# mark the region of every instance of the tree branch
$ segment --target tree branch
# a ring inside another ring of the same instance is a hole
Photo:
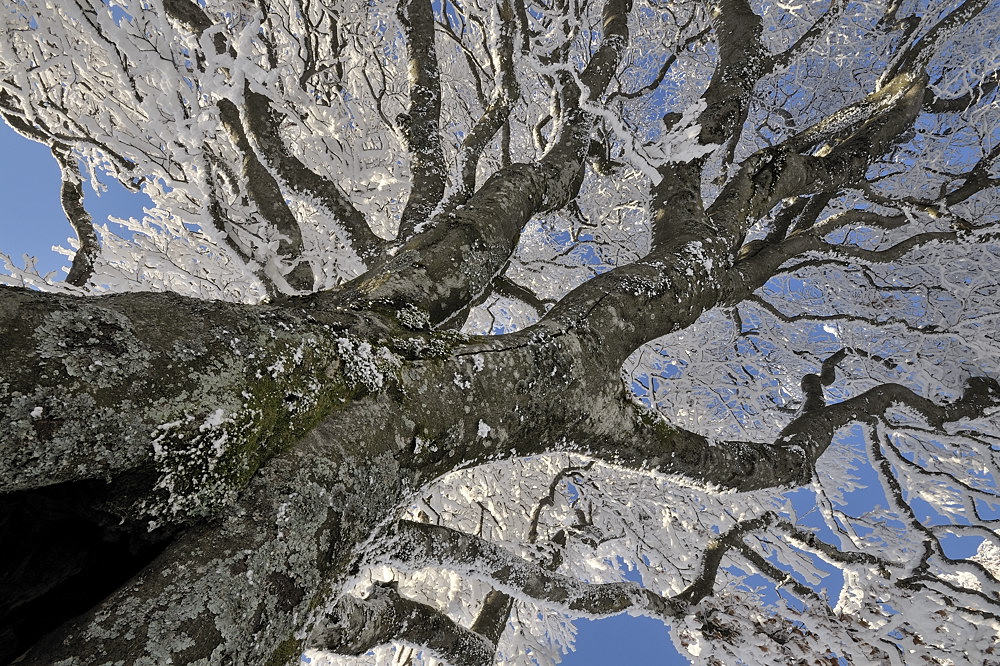
[[[883,384],[854,397],[835,404],[811,404],[783,429],[773,443],[735,441],[713,442],[707,438],[667,424],[659,415],[644,413],[639,406],[624,404],[635,413],[632,430],[597,441],[582,442],[583,449],[589,454],[631,467],[648,467],[666,473],[678,473],[712,484],[743,492],[762,488],[803,485],[811,480],[817,460],[829,446],[837,429],[854,422],[870,422],[895,405],[904,405],[918,413],[933,427],[940,428],[944,423],[980,415],[983,410],[1000,402],[1000,388],[995,381],[987,378],[973,377],[968,382],[963,396],[951,404],[939,405],[898,384]]]
[[[513,164],[494,173],[466,203],[435,218],[431,228],[415,236],[401,247],[395,255],[348,285],[339,294],[314,301],[324,307],[348,306],[365,309],[373,303],[397,309],[409,305],[425,310],[432,327],[446,322],[486,292],[507,263],[517,245],[522,228],[535,214],[562,207],[575,196],[581,181],[593,122],[592,116],[578,109],[565,113],[555,140],[539,162]],[[604,40],[579,78],[593,100],[602,94],[617,66],[618,60],[628,41],[627,19],[632,0],[609,0],[604,7]],[[580,88],[571,81],[566,86],[574,87],[579,95]],[[573,104],[580,105],[579,96]]]
[[[765,67],[767,74],[788,66],[795,58],[804,53],[821,37],[827,33],[837,19],[841,18],[848,4],[845,0],[833,0],[829,8],[790,46],[785,51],[770,56]]]
[[[494,662],[495,645],[485,637],[456,623],[433,607],[401,597],[393,584],[375,584],[364,600],[351,595],[343,596],[310,637],[312,646],[339,654],[350,655],[361,655],[373,648],[396,641],[415,645],[450,664],[457,666],[491,666]]]
[[[0,490],[8,492],[82,479],[114,479],[134,469],[146,470],[142,488],[169,504],[190,492],[190,505],[173,504],[177,516],[191,512],[194,517],[212,512],[211,506],[237,491],[264,460],[305,431],[327,409],[341,379],[326,376],[326,368],[337,359],[337,332],[305,320],[305,313],[192,299],[166,293],[129,293],[86,300],[0,286],[0,334],[6,345],[0,364]],[[213,448],[212,442],[245,438],[245,446]],[[192,477],[177,466],[203,470],[205,478]],[[273,364],[281,358],[290,372],[281,372]],[[294,352],[302,346],[301,362],[293,363]],[[162,485],[154,494],[151,485]]]
[[[704,96],[707,107],[698,119],[701,129],[698,140],[702,145],[723,144],[728,138],[730,161],[748,112],[750,96],[756,83],[763,74],[768,61],[766,50],[761,42],[762,24],[760,17],[755,14],[746,0],[724,0],[717,5],[718,9],[714,19],[718,43],[719,63]]]
[[[674,597],[674,601],[684,608],[688,608],[696,605],[706,597],[713,593],[716,577],[723,557],[734,548],[740,549],[743,539],[748,533],[765,528],[774,522],[777,518],[775,514],[769,512],[757,518],[742,521],[727,531],[724,535],[709,542],[702,563],[702,570],[696,579],[683,591]]]
[[[924,100],[924,109],[933,113],[959,113],[968,109],[988,96],[1000,86],[1000,69],[985,77],[975,89],[955,98],[942,98],[929,91]]]
[[[358,211],[335,183],[311,170],[288,149],[278,133],[281,118],[266,96],[253,91],[247,82],[245,90],[247,128],[265,158],[288,188],[300,195],[317,201],[332,214],[335,220],[343,226],[349,246],[367,263],[371,264],[380,257],[387,242],[375,235],[362,214]]]
[[[408,52],[409,104],[404,126],[404,133],[409,147],[412,188],[401,218],[397,241],[404,242],[412,236],[417,225],[429,221],[432,213],[443,197],[447,173],[441,141],[439,124],[441,107],[440,76],[435,48],[435,23],[431,0],[399,0],[397,15],[403,27]]]
[[[641,610],[662,619],[680,615],[681,608],[672,601],[630,582],[610,583],[589,583],[552,572],[537,564],[528,561],[485,539],[446,527],[400,520],[391,558],[404,567],[418,567],[430,563],[450,569],[461,575],[483,580],[511,593],[525,594],[540,602],[553,608],[599,615],[612,615],[627,610]]]
[[[880,83],[892,80],[904,72],[911,72],[922,71],[927,67],[933,55],[939,39],[948,37],[956,30],[960,28],[990,5],[990,0],[965,0],[962,4],[951,11],[916,41],[912,42],[894,58],[880,78]]]
[[[100,253],[100,246],[91,216],[84,206],[84,196],[80,172],[69,146],[54,142],[51,146],[52,153],[59,164],[62,178],[60,198],[63,210],[77,235],[79,247],[73,259],[71,268],[65,281],[73,286],[84,287],[94,273],[94,264]]]
[[[227,166],[206,150],[205,173],[207,188],[207,212],[216,238],[228,248],[232,250],[246,266],[253,268],[253,273],[261,282],[269,299],[273,300],[281,294],[279,287],[267,272],[254,261],[252,246],[242,240],[237,232],[242,227],[231,219],[224,204],[219,197],[217,188],[222,186],[217,177],[218,171],[222,171],[230,183],[235,181],[235,176]]]
[[[239,111],[234,103],[227,99],[220,99],[217,104],[222,124],[242,156],[242,173],[250,195],[265,219],[274,226],[280,236],[276,252],[277,258],[287,261],[291,265],[287,267],[274,266],[267,274],[280,288],[282,280],[288,284],[281,290],[312,291],[314,280],[310,264],[300,258],[303,252],[302,237],[298,222],[289,208],[279,185],[269,171],[258,159],[245,133]],[[254,251],[254,258],[266,264],[265,250]]]
[[[500,26],[496,48],[497,54],[497,70],[495,78],[495,86],[485,111],[463,141],[458,157],[459,182],[443,208],[449,210],[467,201],[475,189],[476,171],[482,152],[500,129],[508,120],[510,112],[519,96],[518,84],[515,76],[513,59],[514,37],[517,25],[514,19],[514,11],[510,0],[501,0],[498,6],[498,17]]]

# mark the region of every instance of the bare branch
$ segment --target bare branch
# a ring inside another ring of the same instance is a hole
[[[983,410],[1000,402],[1000,388],[994,380],[974,376],[968,381],[964,395],[952,404],[939,405],[898,384],[883,384],[854,397],[835,404],[812,405],[783,429],[773,443],[734,441],[718,443],[668,424],[656,415],[643,414],[639,407],[634,406],[633,429],[607,441],[590,441],[584,446],[585,450],[596,456],[612,455],[615,462],[630,466],[648,466],[666,473],[679,473],[713,484],[740,491],[771,487],[803,485],[811,480],[817,460],[829,446],[837,429],[854,422],[871,422],[894,405],[904,405],[918,413],[934,428],[940,428],[945,423],[982,414]]]
[[[440,76],[435,48],[435,23],[431,0],[399,0],[397,15],[404,29],[409,61],[408,74],[410,87],[408,109],[404,124],[404,133],[409,147],[412,188],[401,218],[397,241],[404,242],[412,236],[416,225],[429,221],[432,213],[443,197],[447,171],[445,165],[439,125],[441,106]]]

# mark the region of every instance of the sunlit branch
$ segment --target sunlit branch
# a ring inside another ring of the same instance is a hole
[[[427,605],[402,597],[393,584],[374,584],[364,600],[348,594],[342,597],[314,632],[311,639],[315,647],[346,655],[361,655],[373,648],[393,642],[399,642],[414,645],[457,666],[489,666],[493,664],[495,647],[487,638],[454,622],[444,614]]]
[[[229,99],[220,100],[218,104],[223,125],[243,154],[245,172],[256,177],[249,178],[250,192],[266,218],[273,223],[284,238],[279,243],[279,254],[295,262],[302,254],[301,232],[297,221],[285,202],[279,184],[258,159],[248,138],[248,132],[265,159],[289,188],[301,195],[306,195],[319,201],[344,228],[348,242],[364,261],[371,262],[379,256],[385,243],[372,232],[366,221],[334,183],[314,172],[292,154],[281,138],[278,129],[281,118],[271,106],[267,97],[255,91],[247,80],[244,86],[244,118]],[[170,0],[163,5],[170,17],[198,36],[214,24],[202,8],[188,0]],[[313,285],[312,271],[307,262],[299,261],[284,278],[293,289],[311,290]],[[221,32],[214,37],[216,52],[221,53],[232,49]]]
[[[404,566],[417,567],[432,563],[452,570],[459,574],[484,580],[512,593],[524,594],[551,608],[585,612],[596,615],[611,615],[627,610],[643,610],[657,617],[666,618],[677,615],[681,608],[672,601],[630,582],[610,583],[589,583],[552,572],[479,537],[441,526],[402,521],[398,525],[397,544],[392,558]]]
[[[45,145],[62,144],[69,146],[91,145],[97,148],[115,164],[121,174],[128,174],[134,170],[134,164],[106,144],[87,135],[77,123],[73,122],[75,128],[80,129],[81,133],[75,136],[64,132],[56,131],[35,117],[29,119],[24,112],[18,100],[7,90],[0,86],[0,114],[7,123],[20,134]],[[119,183],[125,188],[131,191],[138,191],[145,180],[145,177],[119,179]]]
[[[435,23],[431,0],[399,0],[397,15],[403,27],[408,56],[409,102],[406,118],[402,118],[404,135],[409,149],[412,187],[401,219],[397,239],[403,243],[412,236],[417,225],[429,221],[432,213],[443,197],[447,170],[445,166],[440,133],[441,94],[440,75],[435,47]]]
[[[900,86],[893,103],[882,110],[883,118],[871,118],[825,156],[809,156],[791,152],[783,145],[765,149],[747,159],[707,212],[702,210],[698,164],[671,163],[661,168],[662,181],[653,188],[654,224],[652,250],[645,258],[598,276],[569,293],[542,319],[547,325],[564,329],[586,325],[591,332],[617,330],[614,344],[629,352],[648,340],[690,323],[710,304],[721,298],[737,303],[763,284],[785,260],[808,250],[831,250],[858,259],[888,261],[932,240],[954,240],[953,233],[921,234],[882,252],[828,245],[814,232],[796,233],[777,245],[769,246],[740,261],[730,273],[714,274],[730,260],[728,255],[740,246],[749,222],[763,215],[784,198],[839,189],[863,176],[870,160],[910,124],[919,108],[924,79]],[[622,321],[623,312],[654,312],[660,320],[632,318]],[[605,346],[603,352],[609,361],[624,361],[626,355],[613,355]],[[848,223],[849,217],[833,223]]]
[[[969,515],[977,515],[979,523],[975,525],[957,525],[941,527],[971,528],[978,529],[989,523],[1000,522],[1000,519],[986,519],[979,515],[978,509],[972,499],[979,499],[989,502],[997,502],[1000,498],[996,492],[987,491],[976,487],[968,481],[958,478],[954,473],[931,468],[921,463],[909,459],[897,445],[893,443],[891,439],[886,439],[885,445],[895,456],[895,462],[901,466],[919,474],[934,478],[947,480],[963,491],[962,502]],[[988,450],[979,452],[982,459],[978,463],[992,475],[997,475],[1000,471],[995,461],[995,452]],[[909,425],[906,429],[912,432],[918,432],[925,436],[933,437],[936,433]],[[939,462],[933,458],[928,462]]]
[[[856,122],[857,111],[844,117],[851,118],[851,124],[832,133],[820,132],[815,136],[808,131],[776,146],[761,150],[743,162],[738,173],[726,186],[708,210],[710,217],[720,220],[726,230],[739,240],[750,222],[764,215],[784,198],[834,191],[862,180],[869,163],[887,149],[903,130],[911,125],[918,112],[926,81],[926,75],[913,77],[900,77],[874,95],[866,105],[863,122]],[[821,134],[831,141],[825,149],[811,156],[797,153]]]
[[[937,533],[950,531],[957,532],[968,531],[974,533],[981,532],[988,535],[988,539],[995,544],[1000,544],[1000,537],[986,525],[995,521],[985,521],[979,525],[927,525],[917,519],[909,502],[906,502],[900,485],[899,500],[906,503],[912,521],[919,524],[919,528],[933,544],[937,557],[946,565],[960,569],[972,570],[977,577],[990,581],[996,584],[1000,582],[996,575],[977,561],[968,559],[955,559],[947,556],[941,547]],[[948,473],[928,469],[910,460],[887,436],[881,441],[886,451],[891,452],[891,457],[880,451],[880,457],[891,465],[901,468],[905,468],[924,476],[943,478],[959,487],[963,492],[962,501],[968,515],[976,515],[974,497],[993,502],[997,500],[997,496],[977,490]],[[894,477],[894,483],[889,483],[894,488],[900,483]]]
[[[92,218],[84,206],[84,197],[79,167],[69,147],[55,142],[52,146],[52,152],[59,164],[62,178],[60,197],[63,210],[77,235],[79,247],[73,259],[72,265],[65,281],[74,286],[83,287],[93,275],[95,262],[100,254],[100,246]]]
[[[779,213],[772,230],[766,238],[766,242],[777,242],[784,238],[790,229],[794,232],[812,228],[829,202],[834,196],[834,192],[822,192],[811,197],[797,199],[802,202],[801,209],[794,205],[789,207],[789,213],[787,217]]]
[[[917,562],[911,567],[909,575],[899,578],[895,583],[902,588],[918,589],[936,584],[942,584],[956,591],[975,594],[989,606],[998,606],[997,601],[985,595],[981,592],[958,588],[952,584],[942,580],[931,572],[931,559],[934,555],[942,562],[949,565],[962,565],[975,570],[977,575],[986,575],[988,580],[996,580],[995,576],[977,562],[968,560],[957,561],[949,557],[944,553],[940,542],[931,528],[918,519],[910,503],[906,500],[903,488],[893,468],[893,463],[882,450],[880,444],[879,419],[871,422],[869,430],[869,450],[873,460],[878,466],[881,473],[880,480],[887,491],[886,495],[895,505],[904,518],[916,530],[925,536],[923,553]],[[988,616],[1000,619],[995,613],[988,613]],[[965,609],[975,613],[974,609]]]
[[[309,263],[301,259],[303,248],[301,232],[299,224],[287,203],[278,183],[258,158],[246,135],[239,111],[234,103],[227,99],[220,99],[217,104],[219,109],[221,122],[239,151],[242,159],[241,170],[250,195],[265,219],[273,225],[280,235],[277,254],[291,264],[290,269],[281,269],[278,275],[271,276],[275,281],[284,280],[292,290],[311,290],[313,286],[313,274]]]
[[[872,160],[888,147],[893,139],[909,126],[920,109],[926,92],[927,76],[922,70],[901,72],[862,100],[848,105],[833,113],[788,139],[780,145],[791,151],[800,152],[819,146],[812,154],[825,157],[836,147],[854,141],[856,150],[861,144],[858,140],[871,142],[870,151]]]
[[[925,525],[918,519],[911,506],[904,496],[903,488],[892,468],[892,463],[879,447],[876,423],[873,422],[870,432],[870,449],[873,460],[878,463],[881,473],[880,480],[888,491],[887,495],[895,502],[896,506],[909,522],[912,527],[925,536],[923,553],[907,575],[894,581],[900,588],[914,590],[929,589],[941,594],[944,602],[953,607],[959,607],[955,596],[961,596],[980,604],[985,608],[972,608],[968,601],[961,610],[978,616],[1000,621],[1000,605],[995,598],[981,591],[962,587],[943,579],[932,571],[931,560],[935,557],[943,564],[953,568],[973,569],[976,575],[985,576],[987,580],[996,581],[995,576],[979,563],[971,560],[954,560],[946,555],[932,527]],[[997,610],[983,610],[992,607]]]
[[[502,0],[498,5],[498,13],[501,23],[496,46],[497,60],[497,68],[495,86],[484,112],[463,141],[458,156],[458,174],[459,181],[455,190],[445,205],[445,209],[464,203],[474,191],[477,167],[483,151],[503,125],[507,122],[511,110],[519,95],[518,86],[514,71],[513,53],[516,24],[514,18],[511,0]]]
[[[281,119],[265,95],[254,92],[247,83],[245,90],[247,128],[265,158],[288,188],[299,194],[316,200],[334,216],[335,221],[343,226],[349,244],[366,263],[371,263],[380,256],[386,242],[372,232],[367,222],[335,183],[311,170],[293,154],[281,138],[278,129]]]

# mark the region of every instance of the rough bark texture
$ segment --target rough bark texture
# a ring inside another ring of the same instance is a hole
[[[876,425],[901,408],[936,430],[985,414],[1000,402],[996,380],[972,375],[952,401],[934,401],[901,384],[885,382],[834,403],[825,397],[846,348],[801,377],[802,406],[773,441],[712,441],[638,405],[620,377],[623,364],[641,345],[692,326],[708,311],[749,301],[790,260],[827,253],[859,264],[894,261],[916,248],[955,241],[977,225],[916,232],[889,248],[867,249],[832,236],[861,219],[886,230],[900,228],[918,206],[954,206],[994,186],[997,146],[933,201],[880,199],[869,176],[874,161],[902,145],[921,113],[953,110],[929,88],[932,43],[985,9],[987,3],[968,0],[899,52],[875,89],[807,127],[735,158],[757,84],[806,51],[843,9],[833,5],[783,53],[770,54],[763,41],[763,20],[745,0],[722,0],[683,49],[714,35],[714,69],[689,128],[694,153],[647,169],[649,251],[588,279],[552,304],[504,275],[530,222],[558,210],[574,210],[626,55],[638,13],[631,0],[607,0],[593,19],[584,63],[568,56],[578,17],[564,2],[565,20],[530,29],[525,1],[499,2],[497,30],[483,30],[486,58],[471,69],[492,76],[495,88],[457,146],[450,194],[445,154],[440,39],[458,39],[451,11],[427,0],[400,0],[394,13],[405,49],[407,115],[400,115],[411,181],[395,242],[377,236],[344,187],[299,158],[308,137],[287,134],[304,105],[322,97],[311,80],[338,72],[332,65],[301,76],[302,90],[282,101],[273,10],[262,0],[255,30],[234,30],[196,2],[168,0],[148,10],[185,40],[186,75],[225,82],[198,116],[236,163],[231,165],[210,151],[189,180],[210,184],[196,210],[273,299],[251,306],[152,292],[76,297],[0,285],[0,524],[0,537],[32,536],[0,559],[18,581],[0,596],[0,619],[11,617],[79,574],[110,540],[136,552],[131,580],[93,593],[92,607],[45,635],[0,633],[0,659],[24,652],[17,664],[288,664],[296,661],[312,628],[314,645],[353,655],[396,639],[458,664],[491,664],[516,593],[565,610],[602,614],[631,610],[677,619],[712,593],[723,556],[738,552],[768,576],[771,564],[745,543],[744,535],[776,526],[809,540],[771,515],[740,522],[711,543],[696,581],[671,598],[625,583],[595,585],[573,580],[480,538],[443,527],[398,520],[400,507],[443,474],[491,461],[567,450],[637,470],[680,475],[716,489],[744,491],[809,484],[838,429],[853,423]],[[366,599],[342,595],[363,551],[379,538],[400,567],[431,563],[493,584],[477,621],[468,628],[382,584]],[[85,210],[73,153],[98,143],[35,119],[13,95],[0,90],[0,113],[17,130],[49,145],[64,166],[62,201],[81,243],[67,282],[83,288],[93,280],[101,243]],[[520,94],[514,56],[536,43],[549,50],[532,61],[550,88],[551,112],[534,127],[545,148],[516,162],[507,157],[477,182],[477,168],[494,140],[507,152]],[[330,218],[367,267],[358,277],[312,294],[321,267],[306,257],[312,220],[297,211],[303,201]],[[467,336],[455,329],[490,294],[513,296],[539,311],[538,323],[506,335]],[[338,16],[303,7],[285,18],[306,49],[336,61]],[[835,194],[846,189],[871,196],[870,208],[898,206],[899,216],[863,211],[820,217]],[[706,169],[715,143],[724,174],[707,205]],[[241,199],[211,188],[216,170],[242,181]],[[249,39],[260,42],[253,64],[235,68]],[[677,54],[672,54],[656,81],[631,97],[655,91]],[[996,89],[996,75],[977,90],[974,104]],[[384,116],[389,83],[370,111]],[[134,163],[107,150],[122,175]],[[82,523],[78,545],[65,526]],[[32,504],[38,505],[39,523],[29,527]],[[606,153],[600,171],[615,174]]]

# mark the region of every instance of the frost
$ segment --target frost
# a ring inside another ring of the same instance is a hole
[[[471,381],[460,373],[455,372],[453,379],[453,383],[460,388],[464,389],[468,389],[472,387]]]
[[[348,337],[337,339],[337,352],[343,364],[343,372],[346,378],[354,385],[361,385],[373,392],[382,389],[395,370],[401,366],[402,359],[385,347],[374,347],[366,341]]]
[[[204,432],[210,429],[216,428],[225,422],[225,411],[222,409],[216,409],[199,427],[199,431]]]
[[[398,311],[396,315],[402,325],[412,330],[424,330],[430,327],[430,320],[429,313],[425,310],[414,305],[410,304]]]
[[[159,474],[155,488],[163,494],[162,499],[143,501],[142,512],[155,518],[164,516],[188,519],[214,514],[220,506],[232,501],[236,492],[229,473],[220,473],[220,466],[228,450],[229,434],[228,429],[233,421],[232,416],[226,417],[226,410],[219,408],[209,413],[193,431],[195,435],[189,436],[195,417],[189,413],[182,419],[160,425],[151,444],[154,464]]]
[[[440,286],[475,275],[499,288],[466,294],[466,304],[483,297],[464,325],[487,336],[519,331],[539,321],[567,292],[629,263],[650,271],[607,279],[608,297],[578,302],[620,308],[605,321],[626,330],[625,316],[677,323],[623,363],[622,384],[657,417],[706,438],[712,456],[772,443],[806,407],[805,376],[822,378],[822,400],[832,407],[891,384],[952,411],[969,377],[998,377],[997,100],[990,78],[1000,62],[997,2],[903,3],[897,17],[878,3],[751,2],[753,40],[763,46],[727,73],[717,69],[733,41],[722,9],[701,3],[629,3],[629,40],[604,40],[603,3],[533,3],[519,14],[511,67],[519,98],[506,100],[499,43],[510,23],[505,2],[433,3],[439,29],[434,51],[444,90],[436,117],[446,167],[463,164],[463,149],[486,109],[514,102],[503,130],[476,156],[473,183],[485,184],[507,165],[538,164],[560,137],[581,129],[582,147],[566,164],[587,166],[552,190],[575,189],[568,205],[531,215],[508,262],[488,272],[456,251],[456,269]],[[79,289],[39,273],[32,258],[7,263],[3,284],[74,294],[153,290],[286,308],[285,295],[335,288],[389,256],[420,271],[398,230],[417,164],[401,122],[407,112],[410,68],[395,2],[297,3],[187,4],[213,25],[198,36],[164,17],[164,4],[118,0],[85,4],[18,0],[3,16],[4,107],[41,134],[41,143],[72,145],[74,163],[99,192],[127,183],[149,197],[142,213],[94,222],[100,248],[91,282]],[[995,657],[998,587],[1000,491],[996,407],[933,432],[923,409],[903,404],[837,431],[808,487],[725,494],[700,482],[631,471],[569,454],[546,454],[462,470],[411,496],[399,511],[501,544],[518,556],[592,583],[633,580],[666,597],[688,589],[726,533],[771,512],[800,531],[769,525],[739,538],[717,573],[716,588],[670,628],[675,641],[700,663],[946,663]],[[282,389],[276,410],[230,403],[203,392],[111,437],[134,438],[155,477],[150,517],[177,522],[217,513],[233,498],[251,429],[327,397],[321,379]],[[188,350],[145,348],[129,320],[93,298],[33,323],[40,387],[56,375],[115,399],[112,407],[81,403],[82,420],[129,425],[141,411],[119,387],[197,356]],[[474,354],[447,366],[440,390],[462,393],[461,437],[480,450],[508,434],[500,424],[530,416],[477,413],[478,390],[528,394],[559,370],[549,365],[486,375],[488,355]],[[729,276],[807,241],[823,248],[791,259],[749,297],[727,293],[736,282],[705,280],[720,292],[716,309],[675,292],[649,307],[630,308],[630,295],[646,301],[730,269],[729,241],[779,235],[793,212],[795,233]],[[574,642],[574,624],[557,604],[513,592],[513,606],[496,655],[510,663],[554,664]],[[490,586],[470,572],[379,562],[366,571],[470,627]],[[375,343],[347,336],[322,360],[328,377],[368,391],[384,390],[401,376],[402,358]],[[56,391],[12,395],[0,385],[0,396],[14,406],[10,441],[45,442],[29,455],[55,448],[66,427]],[[924,71],[931,80],[919,114],[857,173],[809,182],[838,152],[893,129],[909,87]],[[244,84],[267,103],[277,144],[302,164],[308,183],[283,170],[257,135],[242,141],[220,118],[220,101],[232,100],[243,126],[251,125]],[[239,392],[252,404],[258,388],[291,386],[314,354],[301,343],[265,357],[252,349],[242,356],[260,381]],[[239,579],[260,588],[282,559],[310,479],[270,506],[283,531],[276,550],[243,550],[254,562]],[[683,206],[652,212],[653,183],[692,170],[713,229]],[[751,201],[740,194],[747,157],[778,154],[796,136],[794,179],[782,179],[777,158],[754,173]],[[400,294],[375,308],[396,314],[393,330],[431,331],[429,312]],[[645,262],[660,212],[685,244],[669,261]],[[391,343],[445,365],[455,345],[437,332]],[[421,665],[436,661],[408,645],[394,645],[359,658]],[[370,491],[390,462],[365,460],[363,468],[336,472]],[[353,217],[376,232],[375,252],[364,258],[350,246]],[[598,48],[622,49],[615,71],[582,77]],[[413,455],[441,459],[453,452],[441,438],[413,436]],[[245,167],[259,159],[279,191],[262,198]],[[581,126],[562,102],[573,81],[583,90]],[[552,439],[525,445],[576,450],[553,428],[535,428]],[[745,89],[708,107],[709,82]],[[721,122],[739,125],[720,145],[701,142]],[[935,31],[956,9],[972,15],[965,24]],[[384,500],[386,495],[367,491],[336,506]],[[73,460],[73,473],[97,479],[89,460]],[[219,337],[237,353],[249,343],[235,333]],[[416,232],[434,232],[434,214],[417,219]],[[82,247],[72,239],[56,252],[70,260]],[[605,91],[582,85],[606,74],[613,84]],[[772,193],[784,200],[771,211],[755,210]],[[521,442],[505,441],[498,457],[521,451]],[[919,60],[898,78],[892,65]],[[404,451],[417,426],[396,438]],[[774,66],[755,82],[755,66]]]

